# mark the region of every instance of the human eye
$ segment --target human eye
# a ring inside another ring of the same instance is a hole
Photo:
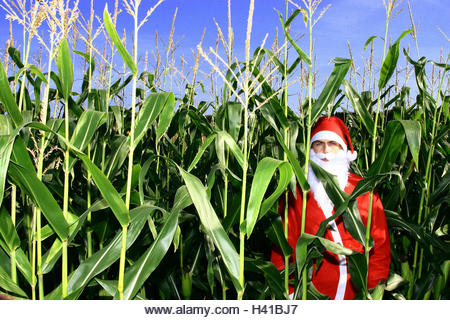
[[[322,145],[324,143],[321,141],[315,141],[313,144],[314,147],[318,147]]]

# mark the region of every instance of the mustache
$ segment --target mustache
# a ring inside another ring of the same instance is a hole
[[[333,159],[335,159],[337,155],[333,153],[323,153],[320,152],[313,154],[313,157],[317,159],[335,160]]]

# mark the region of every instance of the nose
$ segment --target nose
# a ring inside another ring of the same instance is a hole
[[[324,153],[328,153],[331,152],[331,149],[329,145],[327,144],[329,143],[324,143],[323,147]]]

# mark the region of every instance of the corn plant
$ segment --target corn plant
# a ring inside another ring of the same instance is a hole
[[[284,41],[266,49],[266,38],[254,51],[250,42],[255,2],[250,0],[244,57],[234,57],[230,1],[228,1],[228,33],[226,39],[217,23],[217,36],[224,46],[206,49],[202,39],[194,52],[195,62],[189,79],[175,60],[173,39],[176,10],[162,67],[157,52],[154,71],[139,64],[139,30],[162,1],[158,1],[139,19],[144,1],[122,1],[133,22],[133,52],[117,31],[118,1],[112,17],[106,7],[98,30],[92,34],[92,22],[82,36],[75,26],[79,16],[76,1],[70,8],[61,1],[38,1],[29,13],[16,15],[36,30],[25,39],[22,51],[11,46],[0,70],[0,293],[21,299],[287,299],[289,286],[293,286],[295,299],[328,299],[314,289],[308,272],[326,250],[347,256],[350,274],[359,299],[447,299],[450,252],[448,248],[448,136],[449,74],[448,56],[437,62],[418,56],[416,61],[401,45],[414,27],[397,36],[388,48],[388,26],[397,2],[388,0],[381,69],[368,68],[365,78],[379,83],[374,93],[371,85],[358,91],[357,76],[349,71],[355,60],[335,57],[333,69],[320,89],[314,75],[313,27],[319,18],[327,19],[319,1],[285,2],[284,14],[273,15],[280,23]],[[302,232],[296,248],[296,263],[288,264],[292,249],[287,242],[287,230],[278,211],[279,201],[299,186],[305,195],[309,188],[306,178],[310,166],[325,185],[337,211],[331,219],[342,216],[347,229],[365,250],[359,253],[322,238],[329,220],[324,221],[315,236]],[[351,170],[365,177],[351,195],[342,192],[332,176],[309,162],[310,130],[316,119],[324,113],[344,117],[359,155]],[[376,190],[382,198],[391,238],[392,260],[389,279],[375,288],[367,287],[368,257],[371,248],[370,221],[364,226],[353,204],[357,196]],[[29,50],[36,42],[45,45],[48,61],[45,71],[30,64]],[[399,86],[399,59],[403,58],[414,73],[415,85],[409,87],[407,79]],[[278,270],[270,263],[271,246],[281,247],[286,268]],[[297,39],[293,21],[300,16],[305,22],[308,40]],[[214,77],[211,102],[198,93]],[[288,96],[293,90],[303,93],[297,107],[292,106]],[[109,57],[101,55],[97,39],[104,36]],[[378,46],[380,42],[371,35],[364,48]],[[43,21],[48,22],[48,39],[39,32]],[[82,81],[76,71],[77,58],[82,59]],[[77,46],[76,38],[80,35],[86,46],[82,52]],[[179,94],[172,93],[172,84],[180,84]],[[115,72],[117,65],[125,66],[122,75]],[[40,11],[45,20],[34,22]],[[71,16],[67,22],[59,16]],[[1,7],[8,12],[13,7]]]

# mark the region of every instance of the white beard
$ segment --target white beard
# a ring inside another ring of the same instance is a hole
[[[311,148],[310,153],[310,160],[318,165],[329,173],[337,176],[340,189],[343,190],[346,186],[348,181],[350,160],[346,157],[346,153],[341,149],[337,154],[328,153],[326,154],[320,153],[315,153]],[[309,165],[307,181],[310,185],[314,197],[320,207],[324,212],[326,216],[330,216],[334,206],[327,194],[322,183],[314,173],[310,165]],[[329,161],[322,161],[325,157]]]

